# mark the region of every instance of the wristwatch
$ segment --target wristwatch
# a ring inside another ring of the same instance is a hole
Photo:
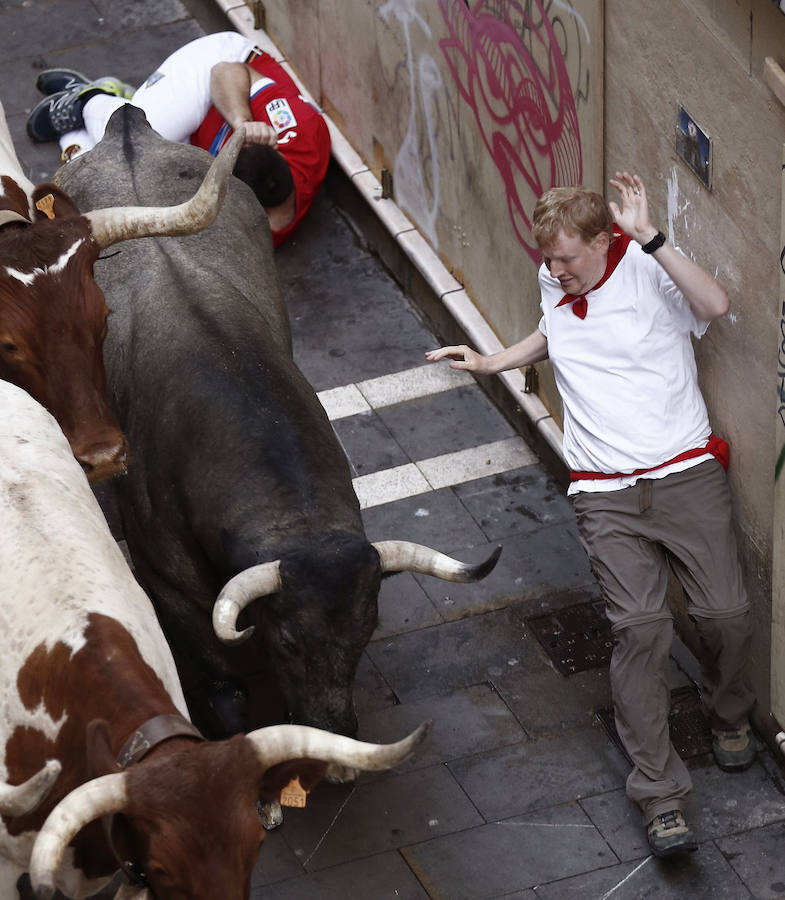
[[[640,247],[645,254],[650,254],[662,247],[666,240],[665,235],[659,230],[656,235],[648,242]]]

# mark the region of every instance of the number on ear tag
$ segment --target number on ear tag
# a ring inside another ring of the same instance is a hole
[[[299,776],[295,776],[289,784],[281,791],[280,798],[280,802],[281,806],[301,808],[306,808],[307,793],[301,785],[299,780]]]

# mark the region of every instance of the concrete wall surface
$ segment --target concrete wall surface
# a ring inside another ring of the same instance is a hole
[[[310,91],[378,178],[384,168],[393,174],[393,198],[475,302],[503,344],[510,344],[535,328],[539,317],[536,269],[540,261],[528,229],[536,196],[551,185],[581,182],[600,190],[619,167],[640,173],[648,187],[653,221],[684,251],[720,278],[731,297],[731,312],[695,344],[701,379],[715,431],[731,442],[730,472],[743,564],[755,616],[752,675],[759,702],[758,725],[770,727],[770,668],[776,424],[773,403],[780,321],[779,274],[782,145],[785,141],[785,110],[763,78],[764,59],[770,56],[785,69],[785,15],[769,0],[497,0],[264,0],[266,29]],[[703,183],[677,152],[681,107],[710,140],[711,155]],[[560,404],[546,363],[540,367],[540,397],[558,419]]]
[[[541,260],[530,237],[529,218],[536,198],[552,184],[584,181],[600,188],[602,181],[602,24],[600,0],[578,0],[573,4],[492,0],[469,3],[456,0],[265,0],[266,29],[298,74],[378,178],[383,167],[393,174],[394,199],[467,291],[495,330],[506,342],[532,331],[539,319],[536,269]],[[554,391],[545,403],[559,405]]]

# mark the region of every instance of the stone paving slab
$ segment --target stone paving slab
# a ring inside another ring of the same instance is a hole
[[[432,488],[451,487],[471,482],[477,479],[503,473],[511,469],[534,464],[539,460],[520,435],[512,435],[500,439],[418,461],[416,465],[426,478]]]
[[[497,820],[532,810],[537,810],[618,789],[624,785],[628,772],[628,766],[608,743],[598,726],[574,729],[555,738],[542,738],[448,763],[448,767],[486,820]]]
[[[390,742],[411,731],[424,721],[432,722],[427,739],[415,755],[395,771],[402,772],[481,753],[503,746],[516,744],[528,740],[525,732],[502,700],[488,684],[481,684],[438,697],[400,705],[362,716],[359,734],[360,739],[375,742]]]
[[[718,847],[739,877],[757,900],[782,900],[785,896],[785,854],[782,849],[785,844],[785,823],[779,823],[762,828],[732,835],[715,841]]]
[[[348,900],[366,898],[400,900],[425,900],[428,896],[399,854],[394,852],[388,852],[298,877],[265,885],[262,881],[252,886],[250,900]]]
[[[536,738],[562,735],[568,739],[567,732],[576,727],[593,725],[595,718],[595,711],[610,704],[610,686],[607,666],[564,677],[549,666],[544,666],[535,673],[510,666],[489,673],[492,684],[531,738]]]
[[[379,409],[377,413],[399,445],[411,460],[420,460],[514,436],[514,430],[476,384]]]
[[[155,20],[127,27],[119,25],[112,28],[113,35],[110,40],[97,41],[86,46],[75,47],[64,43],[61,49],[52,49],[42,54],[41,58],[46,68],[63,67],[75,68],[92,79],[105,75],[113,75],[135,87],[139,87],[168,55],[183,44],[201,35],[201,30],[192,19],[174,18],[163,20]],[[134,19],[145,19],[144,7],[137,9],[134,4],[119,4],[112,0],[112,7],[130,11]]]
[[[505,893],[502,897],[502,895],[492,898],[492,900],[536,900],[536,893],[532,890],[526,890],[524,891],[516,891],[512,893]]]
[[[785,822],[785,798],[770,778],[764,767],[757,762],[747,771],[736,773],[726,773],[719,769],[710,754],[688,760],[688,767],[693,780],[694,790],[689,800],[691,823],[699,841],[714,839],[733,832],[759,829],[775,822]]]
[[[394,692],[372,661],[366,651],[361,658],[356,675],[353,693],[353,697],[356,710],[361,716],[368,712],[389,708],[398,702]]]
[[[27,61],[55,48],[76,45],[86,45],[110,38],[111,34],[92,0],[60,0],[56,4],[44,0],[30,0],[22,6],[3,10],[3,26],[0,30],[0,57],[6,60],[19,59]],[[8,92],[9,85],[4,85],[4,94]],[[35,27],[31,28],[31,22],[35,22]]]
[[[499,895],[491,900],[536,900],[536,893],[532,890],[526,890],[524,891],[516,891],[512,893],[506,893],[503,895]]]
[[[371,640],[378,640],[442,623],[444,619],[412,573],[405,572],[383,579],[379,595],[378,607],[379,611],[379,622]]]
[[[445,766],[437,765],[400,774],[394,772],[369,778],[364,776],[353,786],[321,783],[311,793],[306,810],[286,809],[282,834],[307,871],[311,872],[369,856],[482,824],[482,818]]]
[[[495,569],[482,581],[474,584],[452,584],[443,586],[418,576],[424,589],[445,619],[455,619],[484,610],[528,600],[536,607],[543,595],[559,593],[594,583],[587,558],[580,545],[574,520],[549,526],[525,535],[510,535],[499,541],[504,548]],[[527,607],[526,614],[531,614],[531,609]],[[449,598],[449,604],[444,600],[439,598]]]
[[[293,281],[288,267],[281,265],[281,274],[290,311],[296,326],[294,337],[294,358],[314,388],[319,391],[368,379],[422,365],[425,351],[433,347],[434,340],[400,290],[374,259],[356,260],[351,270],[345,266],[330,273],[322,271],[322,267],[302,273]]]
[[[423,397],[431,396],[462,386],[475,386],[475,381],[471,374],[465,371],[454,369],[447,365],[438,365],[430,363],[401,372],[359,382],[358,388],[365,399],[374,409]]]
[[[495,670],[508,666],[519,666],[526,671],[537,671],[542,664],[541,651],[527,631],[523,622],[522,610],[518,606],[409,633],[369,644],[366,652],[401,702],[412,702],[488,681],[489,669]]]
[[[328,201],[323,192],[317,199],[294,235],[276,250],[276,258],[282,277],[284,290],[295,309],[305,309],[309,300],[310,288],[322,281],[331,294],[337,292],[339,287],[346,287],[346,273],[351,272],[358,262],[371,260],[375,257],[367,244],[350,225],[347,215],[339,207]],[[337,163],[331,162],[327,182],[338,170]],[[314,247],[318,248],[318,268],[314,267]],[[337,284],[334,277],[337,273]]]
[[[302,862],[286,842],[283,833],[283,828],[266,832],[257,863],[252,876],[252,897],[254,885],[261,885],[296,877],[303,873]]]
[[[348,458],[353,477],[364,475],[406,464],[411,459],[397,442],[382,418],[374,411],[339,419],[332,424]]]
[[[733,900],[748,900],[752,896],[714,844],[706,844],[696,853],[681,857],[659,860],[651,856],[607,868],[603,868],[547,884],[541,884],[534,890],[538,900],[630,900]]]
[[[497,546],[488,543],[483,533],[450,487],[362,510],[363,520],[367,536],[372,541],[395,539],[407,540],[425,544],[437,550],[463,558],[463,551],[468,548],[481,548],[472,559],[477,561],[490,553],[489,548]]]
[[[456,494],[474,517],[489,541],[499,540],[511,534],[529,533],[537,531],[543,526],[574,520],[574,512],[571,504],[561,488],[541,465],[532,465],[480,479],[454,487]]]
[[[180,20],[189,17],[189,13],[180,0],[145,0],[145,2],[125,3],[118,3],[114,0],[93,0],[105,25],[114,33],[125,32],[130,29],[141,28],[148,29],[150,25]]]
[[[403,848],[404,857],[425,886],[430,897],[448,900],[478,900],[495,897],[525,887],[615,864],[617,860],[577,804],[549,807],[536,814],[520,816]]]

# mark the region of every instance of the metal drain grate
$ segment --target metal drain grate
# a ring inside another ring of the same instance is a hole
[[[671,691],[671,711],[669,717],[669,723],[671,742],[681,758],[686,759],[710,752],[712,740],[710,724],[702,705],[698,692],[693,687],[683,687]],[[596,712],[596,716],[609,738],[625,757],[631,762],[617,732],[612,708],[605,708]]]
[[[561,674],[568,675],[609,664],[613,643],[609,622],[604,612],[604,602],[599,599],[566,607],[549,614],[526,618],[525,621],[557,669]]]

